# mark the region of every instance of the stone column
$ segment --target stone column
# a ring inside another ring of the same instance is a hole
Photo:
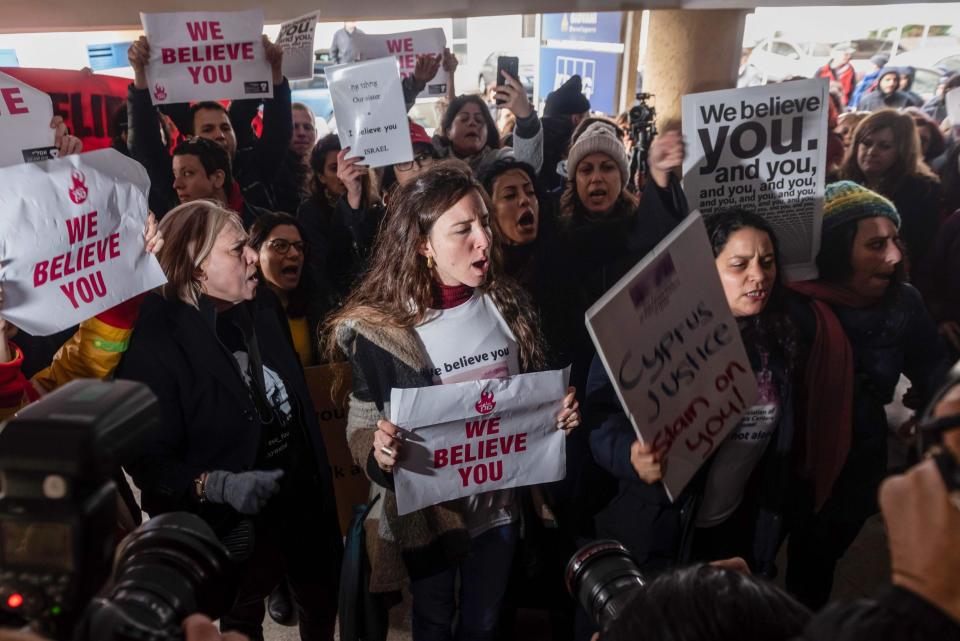
[[[667,128],[679,126],[681,117],[681,97],[685,94],[735,87],[740,63],[746,11],[737,9],[720,10],[651,10],[648,41],[643,70],[643,91],[654,94],[657,113],[657,124],[661,131]]]

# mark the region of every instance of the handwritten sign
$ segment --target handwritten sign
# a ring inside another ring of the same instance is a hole
[[[154,256],[145,254],[143,234],[146,219],[149,181],[143,166],[111,148],[33,164],[14,166],[0,170],[0,275],[4,296],[3,317],[32,334],[47,335],[66,329],[144,291],[167,282]]]
[[[338,129],[338,133],[342,146],[352,148],[346,158],[363,156],[365,166],[378,167],[413,160],[413,154],[401,82],[394,58],[381,58],[373,60],[328,67],[326,71]]]
[[[57,150],[53,147],[54,139],[54,131],[50,128],[53,112],[52,102],[48,95],[8,75],[0,73],[0,138],[3,142],[0,146],[0,167],[26,162],[35,162],[55,158]]]
[[[150,62],[145,68],[153,104],[162,104],[209,100],[236,99],[273,96],[272,71],[266,60],[262,41],[263,17],[261,9],[241,12],[189,12],[140,14],[146,35],[150,43]]]
[[[358,36],[360,59],[369,60],[390,56],[394,56],[397,60],[401,78],[413,75],[416,65],[417,54],[425,54],[438,55],[442,54],[446,45],[445,35],[441,27],[422,30],[389,34],[362,34]],[[448,73],[441,68],[418,96],[421,98],[446,96],[448,80]]]
[[[702,218],[693,213],[587,311],[587,326],[608,375],[639,438],[667,455],[663,484],[673,501],[701,466],[743,417],[757,396],[757,384],[734,318],[726,301]]]
[[[764,86],[687,95],[682,97],[683,128],[689,151],[684,162],[684,189],[691,206],[707,217],[721,210],[737,207],[756,212],[771,224],[779,239],[784,272],[789,280],[809,280],[817,277],[816,257],[819,250],[826,163],[828,84],[825,78]]]
[[[405,431],[403,456],[393,473],[399,514],[403,515],[438,503],[490,491],[559,480],[565,476],[565,441],[563,432],[556,428],[556,418],[566,393],[569,370],[558,370],[491,379],[391,391],[391,421]]]
[[[281,25],[277,43],[284,51],[282,66],[284,76],[290,80],[312,78],[314,69],[314,38],[319,11],[285,23]]]

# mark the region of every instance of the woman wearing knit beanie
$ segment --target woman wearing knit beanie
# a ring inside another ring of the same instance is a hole
[[[899,240],[900,216],[890,200],[855,183],[841,180],[826,187],[821,248],[817,258],[820,279],[791,285],[802,297],[793,302],[791,313],[809,350],[806,372],[806,422],[798,426],[798,446],[803,453],[799,471],[807,490],[801,515],[791,534],[786,579],[788,589],[815,611],[828,602],[836,564],[859,533],[866,519],[877,511],[876,494],[887,469],[887,423],[883,405],[892,402],[900,374],[908,376],[915,394],[924,404],[950,366],[944,346],[918,292],[903,280],[903,254]]]
[[[852,146],[840,170],[840,178],[858,183],[884,196],[892,201],[902,220],[901,232],[907,252],[908,264],[914,265],[927,254],[936,235],[939,222],[941,191],[938,180],[923,161],[917,129],[911,116],[888,108],[872,114],[860,123],[855,132]]]

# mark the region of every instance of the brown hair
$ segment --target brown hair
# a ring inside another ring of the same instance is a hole
[[[892,197],[907,177],[917,175],[935,177],[923,161],[917,129],[912,117],[892,109],[882,109],[865,118],[856,128],[853,142],[840,169],[840,179],[850,180],[866,186],[867,179],[860,167],[857,159],[859,147],[862,143],[863,139],[888,127],[893,134],[897,157],[893,165],[882,179],[877,191],[886,197]]]
[[[479,194],[487,210],[491,209],[489,197],[464,163],[447,161],[432,166],[406,185],[396,190],[371,252],[371,265],[339,311],[328,320],[324,329],[326,335],[325,352],[331,362],[339,357],[335,334],[337,327],[346,322],[360,320],[373,325],[384,325],[400,328],[412,328],[424,322],[433,302],[433,275],[419,251],[438,219],[471,191]],[[543,366],[543,351],[536,315],[522,297],[519,286],[503,274],[499,245],[493,238],[490,253],[490,266],[485,283],[478,288],[491,298],[515,335],[519,348],[521,366],[527,371]]]
[[[201,199],[182,204],[168,212],[160,222],[159,229],[165,241],[157,256],[160,266],[169,281],[161,287],[161,294],[167,301],[181,301],[198,309],[201,292],[200,266],[210,254],[217,237],[223,228],[232,224],[245,234],[241,220],[236,213],[222,207],[214,201]]]

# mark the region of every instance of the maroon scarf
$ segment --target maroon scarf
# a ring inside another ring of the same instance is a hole
[[[806,369],[807,403],[806,425],[800,426],[802,437],[801,475],[814,481],[815,509],[819,510],[830,496],[833,486],[847,459],[852,437],[854,366],[852,348],[844,330],[831,305],[858,308],[866,307],[874,302],[834,285],[821,281],[790,283],[789,288],[807,297],[816,320],[816,330]]]

